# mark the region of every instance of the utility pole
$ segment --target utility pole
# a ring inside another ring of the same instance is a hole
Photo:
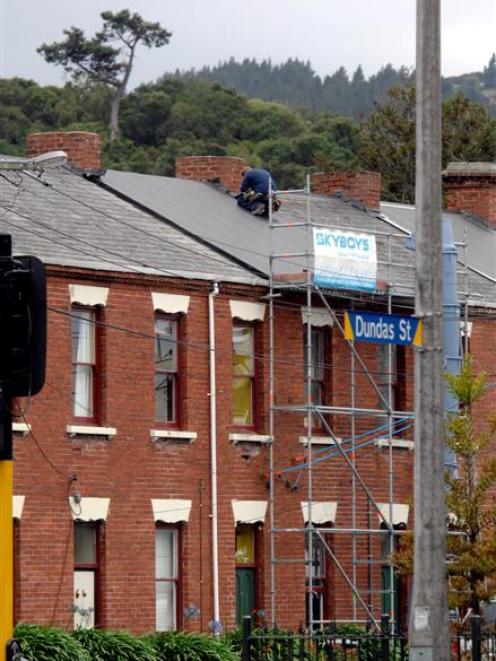
[[[415,459],[414,482],[414,566],[412,602],[409,631],[410,661],[450,661],[450,637],[445,574],[445,517],[443,467],[444,460],[443,359],[442,307],[441,140],[440,37],[440,0],[417,0],[416,129],[416,313],[423,322],[423,347],[415,352]]]

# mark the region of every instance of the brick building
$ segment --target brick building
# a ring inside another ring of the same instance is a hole
[[[382,525],[407,526],[412,462],[412,430],[409,415],[396,418],[391,438],[385,432],[387,417],[378,415],[385,392],[394,411],[412,411],[412,351],[401,347],[390,356],[375,344],[362,344],[354,358],[337,325],[351,306],[383,311],[389,300],[397,311],[413,310],[413,254],[403,246],[409,228],[379,212],[380,180],[372,173],[315,178],[311,212],[319,223],[375,233],[378,249],[379,280],[374,294],[332,291],[313,296],[309,307],[300,286],[282,287],[273,303],[274,333],[270,332],[268,293],[269,252],[298,253],[305,238],[299,227],[283,229],[272,240],[267,222],[238,209],[217,180],[233,190],[244,163],[240,159],[190,158],[177,168],[184,179],[99,171],[98,140],[91,134],[36,134],[27,140],[31,154],[63,147],[73,164],[44,174],[42,183],[24,175],[0,180],[4,230],[13,235],[14,253],[36,254],[47,264],[49,315],[47,380],[43,390],[15,422],[16,619],[71,626],[75,623],[141,631],[178,627],[207,630],[214,618],[230,629],[245,611],[268,617],[275,594],[277,624],[294,628],[308,619],[311,602],[314,620],[369,618],[360,597],[375,617],[384,610],[403,611],[405,604],[391,604],[391,583],[380,517],[360,479],[383,511]],[[313,540],[312,597],[309,601],[304,528],[309,517],[308,428],[304,415],[305,342],[311,322],[313,381],[325,418],[311,429],[312,451],[319,460],[312,468],[312,522],[325,531]],[[473,352],[482,352],[492,327],[479,310],[496,307],[493,280],[472,262],[466,272],[466,289],[481,296],[470,301]],[[285,199],[278,219],[296,224],[308,213],[306,196]],[[302,261],[281,257],[280,275],[296,283],[303,267]],[[271,363],[274,370],[273,446],[270,423]],[[269,453],[273,452],[273,490],[268,490]],[[356,587],[355,600],[343,576],[347,575]],[[349,416],[351,404],[362,413]]]

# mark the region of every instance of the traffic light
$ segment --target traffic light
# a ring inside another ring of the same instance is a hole
[[[44,265],[38,258],[31,256],[15,256],[4,262],[4,258],[0,258],[0,296],[5,307],[0,314],[4,331],[0,329],[0,385],[12,396],[28,396],[37,394],[43,386],[45,375],[46,347],[46,279]]]

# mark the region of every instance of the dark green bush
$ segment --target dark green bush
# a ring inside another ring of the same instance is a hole
[[[157,657],[157,661],[239,661],[239,656],[234,652],[222,640],[206,634],[190,634],[182,632],[169,632],[155,634],[147,637],[146,640],[150,641],[154,648]]]
[[[73,634],[74,639],[87,651],[92,661],[158,661],[155,652],[151,644],[146,640],[135,637],[125,632],[118,632],[95,629],[78,629]]]
[[[50,628],[37,625],[27,624],[18,624],[15,630],[14,636],[20,645],[23,656],[29,661],[92,661],[91,657],[79,643],[67,633],[57,628]]]

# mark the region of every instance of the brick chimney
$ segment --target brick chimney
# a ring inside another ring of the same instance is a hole
[[[92,132],[78,131],[72,131],[70,132],[56,132],[32,133],[27,136],[27,152],[30,157],[36,156],[51,151],[58,150],[62,150],[67,153],[69,161],[77,168],[84,171],[99,171],[102,169],[101,160],[101,139],[100,135]]]
[[[454,162],[449,164],[443,174],[443,181],[446,193],[447,203],[447,210],[465,211],[496,226],[496,164],[481,162]]]
[[[209,181],[217,179],[231,192],[238,192],[240,187],[243,171],[248,165],[244,159],[235,157],[223,156],[191,156],[189,157],[183,157],[176,160],[176,177],[184,179],[189,179],[197,181]]]
[[[381,179],[380,173],[369,171],[361,171],[357,172],[349,171],[339,171],[335,172],[324,172],[311,175],[311,191],[316,194],[330,196],[339,191],[349,198],[361,201],[370,209],[378,209],[380,205]]]

